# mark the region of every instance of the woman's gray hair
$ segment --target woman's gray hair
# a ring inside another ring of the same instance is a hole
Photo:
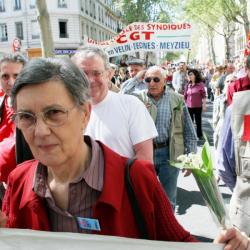
[[[72,60],[76,65],[82,60],[86,58],[92,58],[96,56],[97,56],[101,57],[104,63],[105,70],[106,69],[110,69],[110,65],[108,56],[106,52],[102,49],[95,46],[83,46],[85,47],[81,47],[72,57]]]
[[[16,107],[16,97],[18,93],[23,87],[43,83],[54,80],[62,82],[75,103],[78,104],[83,104],[90,100],[90,95],[89,82],[85,74],[78,69],[76,65],[72,63],[70,59],[48,58],[41,58],[37,59],[33,59],[26,64],[16,79],[12,91],[12,104],[15,109]]]
[[[167,74],[167,71],[162,68],[162,67],[155,65],[150,67],[146,70],[149,71],[159,71],[162,77],[165,79]]]

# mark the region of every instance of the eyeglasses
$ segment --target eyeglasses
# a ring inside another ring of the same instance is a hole
[[[150,83],[152,80],[157,83],[160,82],[161,79],[159,77],[155,77],[151,78],[152,77],[147,77],[146,79],[145,77],[145,82]]]
[[[69,109],[68,109],[53,107],[54,108],[49,108],[43,111],[36,114],[34,114],[30,112],[24,111],[20,111],[16,113],[13,114],[12,119],[18,128],[22,130],[33,129],[36,123],[39,116],[43,119],[44,123],[51,127],[57,127],[61,126],[67,121],[68,117],[68,113],[74,109],[77,105],[76,105]]]
[[[101,71],[95,70],[91,70],[93,71],[84,71],[85,74],[89,77],[93,77],[97,78],[102,76],[105,71],[106,70]]]

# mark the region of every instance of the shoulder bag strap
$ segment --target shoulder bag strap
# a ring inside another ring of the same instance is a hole
[[[0,98],[0,124],[2,122],[3,114],[4,103],[6,95],[2,96]]]
[[[134,214],[135,218],[137,224],[141,235],[141,239],[149,239],[146,224],[145,226],[145,222],[140,210],[137,199],[136,198],[130,176],[130,169],[136,159],[128,159],[126,163],[125,172],[125,182],[126,188],[129,198]]]

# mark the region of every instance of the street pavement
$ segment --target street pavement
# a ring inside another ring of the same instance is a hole
[[[176,216],[181,225],[193,235],[197,236],[201,241],[210,242],[214,239],[220,230],[219,226],[216,223],[205,203],[193,176],[185,177],[184,178],[181,172],[178,179],[178,192],[177,201]],[[212,102],[207,102],[207,110],[202,117],[203,133],[205,133],[211,146],[213,151],[213,140],[212,117]],[[221,182],[219,182],[219,188],[222,194],[225,203],[227,208],[228,208],[229,201],[231,196],[231,191]],[[200,151],[204,141],[198,141],[198,151]]]

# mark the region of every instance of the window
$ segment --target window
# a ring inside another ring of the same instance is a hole
[[[4,22],[3,24],[0,24],[0,40],[1,42],[8,41],[8,37],[7,26]]]
[[[4,0],[0,0],[0,12],[5,12],[5,4]]]
[[[104,25],[104,10],[102,8],[102,22]]]
[[[30,0],[30,9],[34,9],[36,6],[36,0]]]
[[[81,25],[82,27],[82,38],[84,41],[84,36],[85,32],[84,27],[85,25],[83,21]]]
[[[59,20],[59,37],[62,38],[68,38],[67,27],[67,21],[65,21],[61,20],[60,22]]]
[[[81,11],[84,12],[84,10],[85,0],[81,0]]]
[[[14,10],[21,10],[21,0],[14,0]]]
[[[16,33],[16,37],[22,40],[23,40],[23,26],[22,22],[17,22],[15,23]]]
[[[89,11],[91,18],[93,15],[93,11],[92,7],[91,0],[89,0]]]
[[[101,22],[101,10],[99,5],[98,7],[98,14],[99,22]]]
[[[93,14],[95,20],[96,18],[96,10],[95,3],[93,3]]]
[[[36,20],[32,20],[31,23],[31,35],[32,39],[39,39],[40,37],[40,29],[38,23],[38,21]]]
[[[94,39],[94,31],[93,27],[90,27],[90,38],[93,39]]]
[[[88,1],[86,0],[85,3],[85,13],[88,14]]]
[[[67,5],[66,0],[58,0],[58,8],[67,8]]]
[[[86,29],[87,37],[89,37],[89,27],[90,26],[86,25]]]

